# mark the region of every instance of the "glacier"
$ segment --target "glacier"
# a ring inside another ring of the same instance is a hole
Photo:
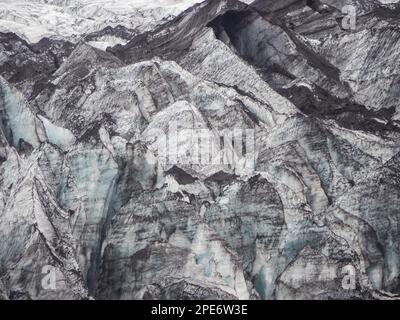
[[[400,299],[400,230],[399,226],[400,188],[400,147],[399,78],[400,72],[399,1],[357,0],[246,0],[160,0],[154,1],[0,0],[0,300],[107,299],[256,299]],[[352,5],[357,15],[355,29],[343,28],[344,5]]]

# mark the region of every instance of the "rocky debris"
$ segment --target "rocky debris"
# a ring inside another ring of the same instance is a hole
[[[386,11],[385,6],[376,1],[349,2],[357,11],[355,29],[343,29],[341,8],[345,5],[337,5],[338,10],[322,14],[316,13],[310,8],[306,6],[279,17],[271,20],[271,24],[281,26],[277,29],[260,18],[247,18],[248,22],[239,17],[237,21],[241,20],[241,26],[236,23],[232,17],[226,18],[236,27],[237,33],[230,27],[231,37],[231,43],[236,44],[236,48],[243,48],[241,54],[263,71],[266,70],[268,82],[276,88],[280,88],[295,78],[304,78],[328,91],[335,90],[334,94],[343,98],[347,97],[371,110],[391,109],[397,100],[397,86],[398,69],[396,65],[398,49],[397,28],[398,20]],[[246,46],[240,43],[241,35],[244,31],[258,36],[252,37],[246,36]],[[387,61],[393,61],[393,65],[388,68]],[[395,112],[392,117],[393,122],[397,120]],[[316,73],[320,73],[316,81],[314,77]],[[274,42],[268,41],[268,37],[272,38]],[[363,52],[361,56],[359,49]]]
[[[23,92],[27,99],[31,100],[35,98],[38,93],[48,86],[48,81],[52,74],[59,68],[62,63],[70,54],[74,48],[73,44],[69,42],[61,40],[53,40],[45,38],[34,44],[30,44],[13,33],[0,33],[0,75],[12,84],[14,84]]]

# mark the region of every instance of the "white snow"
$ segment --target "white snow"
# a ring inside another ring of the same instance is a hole
[[[114,27],[120,25],[130,28],[145,31],[178,14],[196,3],[202,2],[204,0],[158,0],[154,1],[142,0],[0,0],[0,32],[13,32],[30,42],[34,43],[45,37],[64,38],[77,42],[83,34],[101,30],[107,26]]]
[[[17,147],[21,139],[35,147],[39,146],[40,142],[41,142],[37,134],[35,116],[31,110],[27,107],[25,99],[20,92],[9,86],[4,79],[0,77],[0,86],[4,96],[4,102],[3,109],[8,120],[8,125],[12,132],[13,145]]]

